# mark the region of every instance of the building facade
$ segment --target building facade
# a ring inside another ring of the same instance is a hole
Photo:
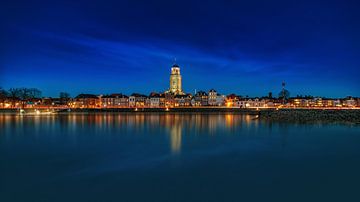
[[[171,70],[170,81],[170,85],[169,92],[174,94],[177,95],[183,95],[184,93],[182,89],[182,78],[180,72],[180,67],[176,63],[172,66]]]
[[[191,102],[192,106],[208,106],[208,94],[206,92],[202,91],[198,91],[194,96],[195,97],[193,97]]]
[[[211,89],[208,94],[208,105],[213,106],[221,106],[225,105],[226,97],[227,96],[219,94],[216,90],[212,89]]]
[[[74,98],[74,102],[72,103],[71,107],[76,108],[92,108],[101,107],[101,100],[98,96],[91,94],[80,94]]]
[[[107,95],[101,96],[101,106],[105,108],[122,107],[128,107],[129,105],[128,97],[126,95],[120,94],[110,94],[112,95]]]
[[[212,106],[218,105],[217,104],[217,99],[218,93],[215,91],[217,90],[211,89],[208,94],[208,104]]]

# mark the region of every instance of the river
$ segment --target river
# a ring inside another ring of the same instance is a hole
[[[19,201],[47,201],[51,202],[66,201],[200,201],[360,201],[359,189],[360,185],[360,127],[356,125],[334,124],[305,124],[285,123],[255,120],[253,116],[234,113],[111,113],[71,114],[59,115],[25,116],[10,114],[0,114],[0,201],[6,202]]]

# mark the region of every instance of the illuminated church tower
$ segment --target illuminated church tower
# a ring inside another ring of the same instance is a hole
[[[171,69],[170,82],[170,87],[169,92],[170,92],[176,95],[182,95],[184,94],[182,90],[182,78],[180,73],[180,69],[179,65],[176,64],[176,60],[175,62]]]

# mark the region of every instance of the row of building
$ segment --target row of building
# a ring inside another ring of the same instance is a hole
[[[152,108],[171,107],[180,107],[203,106],[225,106],[226,100],[226,96],[218,94],[215,90],[212,89],[207,93],[203,91],[198,91],[195,95],[189,94],[176,94],[168,92],[163,93],[159,93],[151,92],[149,96],[142,94],[134,93],[129,96],[123,94],[119,94],[103,95],[98,96],[90,94],[81,94],[77,96],[69,102],[69,107],[80,108],[94,108],[98,107],[103,108],[131,107],[148,107]]]
[[[239,96],[232,94],[227,96],[217,93],[213,88],[207,93],[201,90],[194,95],[190,94],[176,95],[168,93],[152,93],[148,96],[141,94],[135,93],[128,96],[121,94],[102,95],[98,96],[89,94],[81,94],[69,101],[68,106],[76,108],[106,108],[129,107],[148,107],[152,108],[171,107],[202,107],[206,106],[219,107],[256,108],[265,108],[284,107],[297,108],[338,107],[360,107],[360,98],[355,98],[349,97],[341,99],[328,99],[319,97],[311,98],[289,98],[284,104],[283,99],[270,98],[268,97],[256,98],[251,98]]]
[[[177,94],[177,95],[170,93],[150,93],[150,95],[145,95],[137,93],[134,93],[129,96],[120,93],[107,95],[80,94],[74,98],[63,99],[57,98],[45,98],[29,100],[25,102],[7,100],[9,101],[0,103],[0,108],[17,108],[22,107],[26,108],[41,107],[46,107],[93,108],[161,108],[184,107],[225,107],[248,108],[273,108],[277,107],[298,108],[318,108],[325,107],[329,108],[334,107],[338,108],[345,107],[349,108],[360,107],[360,98],[349,97],[341,99],[329,99],[317,97],[313,98],[303,98],[299,97],[287,99],[285,104],[283,99],[278,99],[269,97],[253,98],[244,97],[232,94],[226,96],[219,93],[213,89],[207,92],[199,91],[195,94]]]

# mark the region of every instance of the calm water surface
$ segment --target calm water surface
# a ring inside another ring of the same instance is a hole
[[[360,201],[360,127],[349,125],[330,125],[314,124],[310,125],[271,123],[252,120],[252,116],[235,114],[199,114],[80,114],[41,116],[23,116],[0,114],[0,201],[51,201],[199,201]]]

